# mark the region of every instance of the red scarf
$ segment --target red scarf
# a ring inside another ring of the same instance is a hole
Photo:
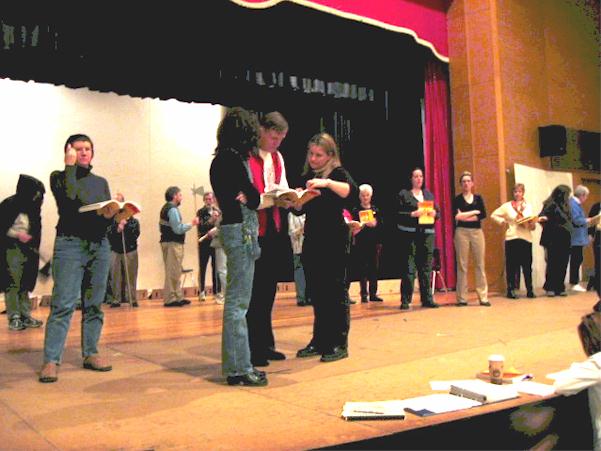
[[[263,160],[260,155],[250,154],[249,162],[253,185],[262,195],[265,191],[265,187],[263,167]],[[271,208],[258,210],[259,228],[259,236],[264,236],[267,228],[268,215],[268,210],[272,212],[274,223],[277,231],[279,232],[281,228],[281,221],[279,208]],[[275,183],[279,184],[280,182],[282,170],[280,159],[277,151],[271,154],[275,176]]]
[[[525,200],[521,200],[523,201],[519,204],[515,201],[511,201],[511,204],[513,208],[516,212],[517,213],[517,217],[516,219],[518,220],[523,218],[523,212],[525,208],[526,204],[525,205]]]

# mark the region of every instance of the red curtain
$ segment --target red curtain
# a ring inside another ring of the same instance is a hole
[[[434,194],[440,208],[440,217],[436,224],[435,246],[440,250],[441,271],[448,288],[454,288],[456,284],[455,267],[455,256],[453,242],[454,216],[452,210],[453,161],[452,154],[452,143],[450,135],[450,119],[448,75],[446,68],[438,61],[432,59],[426,64],[425,77],[424,108],[425,112],[424,137],[424,149],[425,175],[426,183]],[[437,281],[438,288],[441,282]]]

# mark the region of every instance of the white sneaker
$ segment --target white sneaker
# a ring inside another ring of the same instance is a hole
[[[223,305],[224,303],[224,297],[221,293],[217,293],[215,296],[215,300],[216,304]]]
[[[570,289],[575,292],[586,292],[587,290],[580,285],[578,284],[574,285],[572,285]]]
[[[206,299],[206,295],[205,291],[201,291],[199,295],[199,300],[200,302],[204,302]]]

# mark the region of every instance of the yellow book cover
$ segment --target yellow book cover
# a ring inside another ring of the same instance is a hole
[[[363,224],[370,222],[374,220],[374,214],[373,210],[369,209],[365,210],[363,210],[359,211],[359,215],[360,223]]]
[[[434,201],[423,201],[418,203],[418,208],[425,211],[423,215],[419,217],[418,223],[423,225],[434,224],[435,218],[431,216],[429,216],[428,212],[434,211]]]

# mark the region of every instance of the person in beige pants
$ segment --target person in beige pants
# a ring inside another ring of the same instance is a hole
[[[487,217],[484,201],[481,196],[473,193],[473,178],[470,172],[464,171],[461,175],[459,181],[463,192],[454,198],[453,205],[453,210],[455,214],[456,225],[454,241],[457,263],[457,286],[456,293],[458,306],[467,306],[467,274],[471,251],[475,267],[476,281],[476,290],[480,305],[485,306],[491,306],[488,297],[488,289],[485,268],[485,241],[480,222]]]

